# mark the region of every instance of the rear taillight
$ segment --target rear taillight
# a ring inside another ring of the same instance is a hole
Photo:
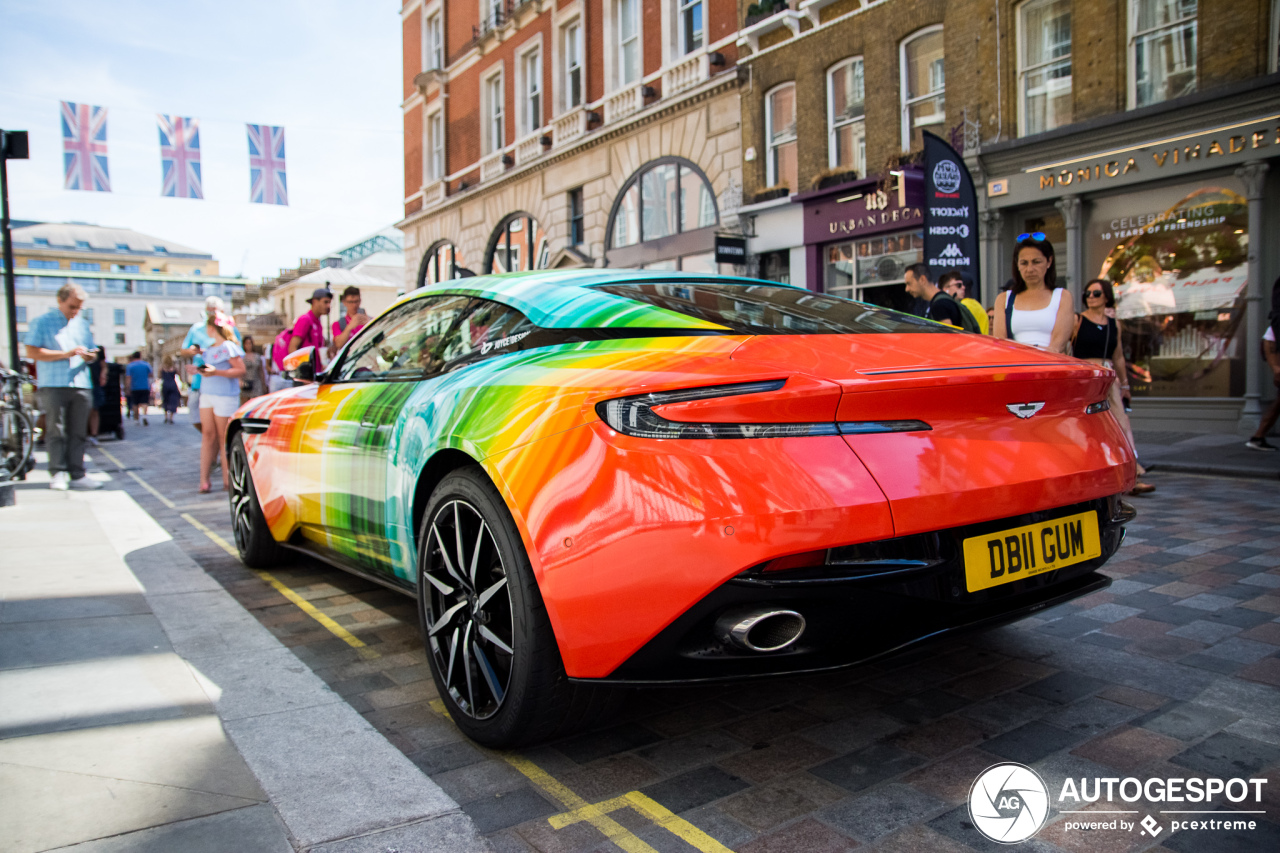
[[[654,407],[699,400],[776,391],[784,387],[786,380],[771,380],[642,394],[601,402],[595,407],[599,417],[615,431],[633,437],[657,439],[728,439],[801,437],[930,430],[929,424],[915,420],[799,423],[695,423],[670,420],[654,411]]]

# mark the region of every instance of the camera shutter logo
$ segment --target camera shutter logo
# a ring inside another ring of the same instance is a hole
[[[1046,785],[1038,773],[1022,764],[1010,762],[992,766],[979,775],[971,789],[968,802],[970,816],[976,828],[987,838],[998,843],[1015,844],[1033,837],[1044,825],[1049,809],[1049,797]]]
[[[960,188],[962,180],[960,171],[956,163],[950,160],[942,160],[935,165],[933,172],[933,181],[936,188],[939,192],[950,194],[954,193]]]

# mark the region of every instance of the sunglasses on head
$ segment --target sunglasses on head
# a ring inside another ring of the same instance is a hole
[[[1023,233],[1017,236],[1016,242],[1020,243],[1029,240],[1033,240],[1042,242],[1047,240],[1046,233],[1039,231],[1031,232]]]

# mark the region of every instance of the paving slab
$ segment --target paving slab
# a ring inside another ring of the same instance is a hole
[[[275,811],[268,805],[254,805],[199,818],[178,821],[138,831],[59,848],[58,853],[169,853],[289,853],[294,850]]]

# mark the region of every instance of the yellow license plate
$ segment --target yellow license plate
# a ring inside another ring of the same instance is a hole
[[[1026,578],[1101,556],[1101,547],[1096,512],[1085,512],[1079,514],[965,539],[963,545],[966,584],[969,593]]]

